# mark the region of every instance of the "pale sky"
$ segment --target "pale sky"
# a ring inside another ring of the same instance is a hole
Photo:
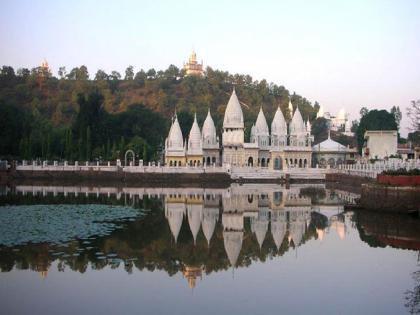
[[[171,63],[181,68],[193,47],[206,66],[235,73],[249,74],[256,80],[264,79],[286,87],[290,92],[294,91],[312,101],[319,101],[326,110],[336,114],[342,106],[351,114],[350,119],[360,118],[358,112],[361,107],[390,109],[393,105],[400,106],[403,113],[402,134],[406,136],[408,123],[404,116],[411,100],[420,99],[420,1],[389,0],[307,1],[190,1],[86,1],[42,0],[36,1],[2,0],[0,4],[2,15],[0,22],[0,65],[31,68],[39,65],[45,57],[56,76],[59,66],[66,66],[67,70],[83,64],[87,66],[91,76],[100,68],[108,72],[115,70],[123,72],[128,65],[133,65],[136,70],[153,68],[157,70],[166,69]]]

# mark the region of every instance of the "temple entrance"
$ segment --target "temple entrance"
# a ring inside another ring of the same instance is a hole
[[[248,159],[248,166],[253,166],[253,159],[254,158],[250,157]]]

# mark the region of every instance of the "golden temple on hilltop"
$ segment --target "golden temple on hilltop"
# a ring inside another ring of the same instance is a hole
[[[195,51],[193,50],[189,58],[187,63],[184,63],[184,70],[186,71],[186,75],[195,75],[200,76],[204,75],[203,66],[203,62],[199,63],[198,64],[197,59]]]

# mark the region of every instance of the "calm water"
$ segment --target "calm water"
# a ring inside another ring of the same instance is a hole
[[[2,314],[95,314],[100,313],[123,314],[307,314],[403,314],[420,310],[420,220],[413,217],[360,212],[344,212],[343,205],[358,196],[347,192],[327,189],[321,185],[284,186],[268,185],[234,185],[225,189],[174,188],[80,187],[28,186],[4,187],[0,188],[0,305]]]

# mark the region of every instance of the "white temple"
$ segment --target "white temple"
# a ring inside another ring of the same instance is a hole
[[[289,110],[292,117],[289,126],[280,108],[277,109],[271,124],[271,133],[261,106],[255,124],[251,127],[250,142],[245,142],[245,135],[244,117],[240,103],[234,89],[227,104],[223,121],[222,141],[220,145],[214,122],[209,111],[203,125],[203,129],[201,133],[195,116],[188,140],[185,144],[182,139],[182,135],[176,115],[165,143],[165,164],[169,166],[181,166],[220,165],[258,167],[267,167],[273,169],[296,168],[309,168],[311,164],[312,146],[311,125],[309,121],[304,121],[299,109],[293,110],[293,105],[289,101]]]

